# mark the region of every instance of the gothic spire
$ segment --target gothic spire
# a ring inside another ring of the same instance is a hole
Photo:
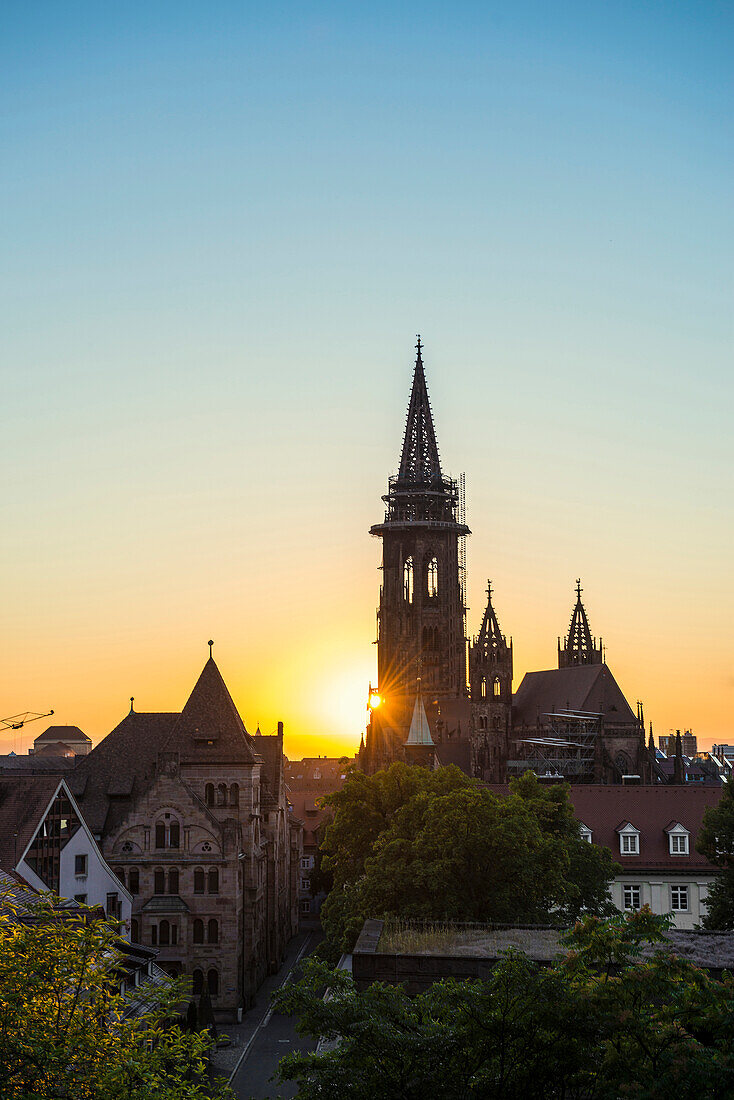
[[[433,741],[422,697],[419,677],[417,691],[409,733],[405,746],[433,746]]]
[[[603,664],[601,638],[597,649],[596,640],[592,636],[586,612],[581,600],[581,582],[577,579],[576,586],[577,601],[572,614],[568,635],[565,639],[562,648],[559,638],[558,649],[559,668],[590,664]]]
[[[501,632],[496,614],[492,602],[492,594],[491,581],[488,581],[487,590],[487,603],[478,637],[475,644],[487,652],[493,649],[504,648],[506,644],[505,638]]]
[[[422,346],[419,335],[416,346],[417,351],[412,390],[408,410],[398,478],[398,482],[408,482],[418,484],[442,483],[441,467],[421,354]]]

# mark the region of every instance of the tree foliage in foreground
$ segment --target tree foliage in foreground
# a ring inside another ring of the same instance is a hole
[[[299,1031],[328,1041],[324,1053],[292,1053],[281,1061],[280,1079],[298,1082],[300,1100],[515,1100],[695,1100],[722,1100],[734,1096],[734,981],[718,982],[669,951],[656,949],[649,958],[641,956],[642,948],[660,941],[666,921],[644,910],[605,922],[586,916],[567,937],[567,955],[545,970],[518,952],[508,952],[486,981],[445,981],[410,999],[402,988],[377,983],[358,993],[348,973],[330,971],[325,962],[307,961],[303,980],[274,994],[275,1009],[300,1016]],[[330,997],[323,999],[324,985],[330,985]]]
[[[499,796],[451,766],[434,771],[397,763],[371,777],[354,771],[343,787],[323,800],[334,814],[322,845],[324,869],[333,875],[333,887],[320,913],[332,959],[341,952],[351,950],[365,918],[395,915],[405,918],[536,923],[550,921],[568,924],[583,913],[611,914],[607,891],[616,869],[609,851],[582,840],[565,785],[542,786],[532,773],[512,782],[509,796]]]
[[[205,1071],[210,1040],[206,1033],[188,1033],[173,1024],[187,995],[185,982],[169,983],[148,993],[143,1015],[125,1019],[126,1002],[117,989],[112,970],[119,959],[119,929],[115,922],[91,918],[91,910],[82,910],[78,920],[54,908],[51,899],[41,899],[23,914],[22,923],[8,915],[0,916],[0,1096],[5,1100],[65,1098],[72,1100],[192,1100],[213,1096]],[[4,907],[12,909],[12,899],[3,896]]]
[[[704,813],[703,824],[697,842],[697,848],[710,862],[719,867],[720,871],[708,889],[707,908],[702,924],[705,928],[715,930],[734,929],[734,785],[730,779],[723,784],[721,798],[716,806],[707,807]]]

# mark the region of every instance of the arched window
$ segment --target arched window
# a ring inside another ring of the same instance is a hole
[[[161,867],[154,870],[154,894],[159,895],[165,894],[165,872]]]
[[[193,970],[192,981],[192,993],[195,995],[200,995],[203,989],[204,978],[203,971],[197,968]]]
[[[168,945],[170,941],[170,926],[168,920],[164,919],[159,922],[159,945]]]
[[[162,821],[157,821],[155,827],[155,845],[156,849],[161,849],[166,847],[166,834],[165,823]]]
[[[207,783],[205,787],[205,802],[207,806],[212,806],[215,804],[215,800],[214,785],[211,783]]]
[[[139,872],[138,868],[134,867],[129,869],[128,880],[128,887],[131,894],[135,895],[139,894]]]
[[[432,646],[433,650],[438,650],[438,628],[434,626],[432,633]]]
[[[204,940],[204,924],[202,919],[195,919],[193,925],[193,944],[203,944]]]
[[[208,938],[208,943],[213,944],[218,944],[218,922],[215,918],[208,921],[208,928],[207,932]]]
[[[209,994],[213,996],[218,994],[219,984],[218,970],[212,968],[208,971],[207,982]]]
[[[486,730],[487,726],[487,720],[486,716],[480,716],[479,721],[480,729]]]
[[[222,806],[226,805],[226,785],[223,783],[219,783],[217,790],[217,805]]]
[[[151,945],[156,946],[158,942],[158,930],[157,925],[153,924],[150,931],[151,941]]]
[[[176,867],[169,870],[168,891],[169,894],[179,894],[179,871]]]
[[[195,868],[194,873],[194,894],[203,894],[205,891],[205,874],[203,868]]]
[[[404,598],[408,603],[412,603],[413,599],[413,560],[411,555],[405,560],[403,572],[403,580]]]
[[[219,879],[218,868],[213,867],[208,869],[208,892],[211,894],[217,894],[219,891]]]
[[[486,698],[487,692],[487,682],[485,677],[482,677],[480,687],[480,694],[482,699]]]
[[[239,806],[239,784],[233,783],[230,788],[230,804],[233,806]]]
[[[622,775],[628,775],[630,772],[630,766],[629,759],[625,753],[619,752],[615,759],[615,764],[617,768]]]
[[[501,730],[501,720],[499,715],[495,715],[493,718],[493,726],[494,730]]]
[[[118,868],[116,871],[116,876],[124,888],[125,885],[125,868]]]
[[[429,637],[430,639],[430,632],[428,627],[424,626],[422,629],[422,648],[424,651],[428,649],[430,644]]]
[[[178,925],[175,923],[171,923],[171,944],[176,945],[178,941]]]
[[[495,697],[499,697],[501,694],[501,683],[499,678],[495,678],[493,685],[493,693]]]
[[[169,846],[172,848],[178,848],[180,845],[180,827],[178,821],[172,820],[169,827]]]
[[[428,564],[427,577],[427,592],[429,599],[438,595],[438,564],[437,560],[434,556]]]
[[[139,924],[137,918],[131,918],[131,925],[130,934],[132,943],[139,943]]]

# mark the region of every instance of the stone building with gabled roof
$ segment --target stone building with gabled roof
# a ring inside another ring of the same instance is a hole
[[[281,964],[288,941],[297,930],[297,879],[301,853],[301,824],[290,817],[283,779],[282,723],[275,737],[250,737],[211,654],[182,712],[130,713],[76,768],[68,780],[113,869],[133,896],[131,939],[158,949],[160,963],[169,973],[190,975],[195,997],[207,987],[216,1014],[224,1019],[249,1006],[265,975]]]

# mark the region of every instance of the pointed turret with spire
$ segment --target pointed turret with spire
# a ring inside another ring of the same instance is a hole
[[[558,638],[558,664],[560,669],[579,665],[596,665],[604,663],[601,638],[597,649],[596,640],[592,636],[586,612],[581,599],[581,582],[577,579],[576,586],[577,599],[572,615],[568,635],[562,644]]]
[[[389,478],[384,521],[371,527],[371,534],[383,539],[383,578],[378,615],[378,691],[383,703],[372,716],[367,741],[367,757],[380,755],[380,765],[401,757],[414,709],[417,677],[421,676],[427,715],[445,735],[458,734],[461,716],[454,702],[465,701],[463,729],[469,728],[466,675],[465,609],[459,566],[459,540],[470,533],[459,513],[460,500],[459,485],[442,471],[423,363],[423,345],[419,336],[398,473]]]
[[[469,645],[469,672],[472,708],[472,738],[476,770],[480,777],[500,781],[504,778],[500,772],[501,762],[507,757],[511,720],[513,666],[512,640],[508,643],[501,631],[492,600],[492,585],[487,581],[487,601],[479,634]]]

